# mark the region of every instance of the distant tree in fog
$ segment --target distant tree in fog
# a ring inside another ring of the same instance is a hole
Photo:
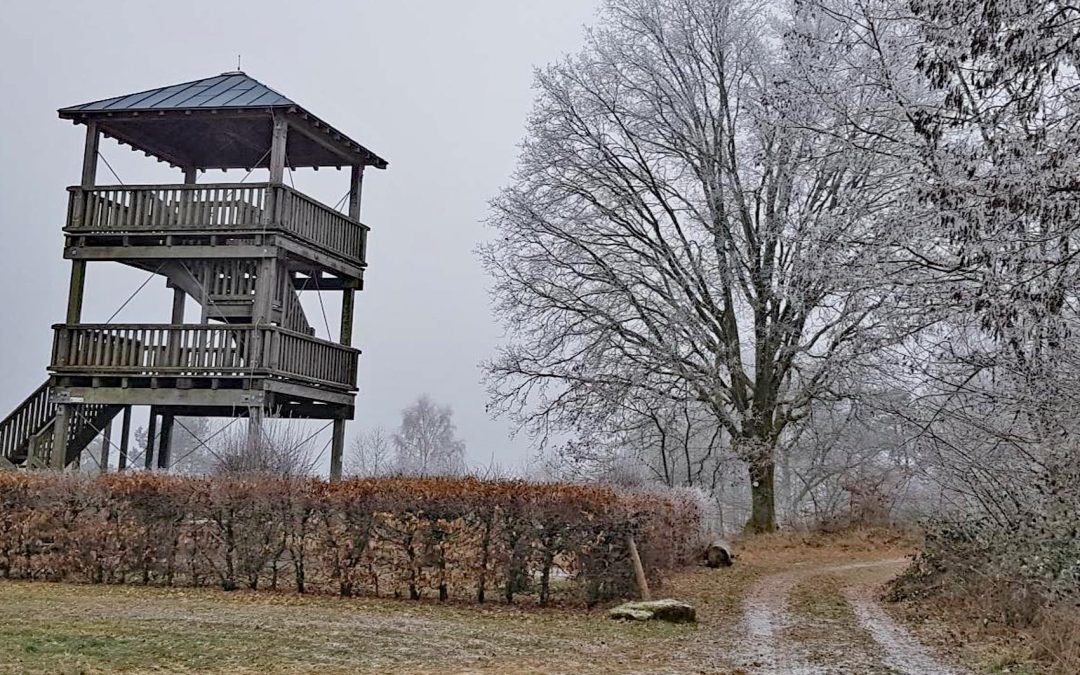
[[[381,427],[376,427],[369,430],[363,431],[354,439],[350,448],[350,453],[346,461],[346,474],[354,476],[378,476],[392,473],[394,469],[394,448],[391,436]]]
[[[427,394],[420,396],[414,403],[403,410],[400,427],[393,437],[395,456],[395,470],[401,473],[419,475],[446,475],[459,474],[464,471],[464,442],[456,437],[456,429],[452,419],[453,413],[451,407],[436,404]]]

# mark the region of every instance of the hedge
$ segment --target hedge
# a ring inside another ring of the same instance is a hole
[[[451,478],[372,478],[330,483],[316,479],[254,478],[193,478],[144,473],[106,475],[95,478],[54,474],[0,473],[0,577],[93,583],[264,588],[370,596],[515,601],[525,598],[542,605],[555,601],[591,603],[634,594],[633,574],[626,548],[626,534],[633,536],[653,584],[662,572],[691,562],[699,546],[700,516],[696,501],[679,493],[638,493],[597,486]]]

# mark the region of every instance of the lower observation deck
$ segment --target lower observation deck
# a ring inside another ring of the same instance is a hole
[[[359,350],[275,326],[235,325],[79,324],[54,326],[55,335],[51,365],[54,403],[129,405],[134,403],[175,407],[178,414],[231,416],[236,407],[259,407],[282,416],[321,418],[352,417]]]

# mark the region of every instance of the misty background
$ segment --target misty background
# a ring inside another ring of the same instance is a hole
[[[491,233],[483,224],[488,201],[509,178],[531,105],[533,69],[577,50],[599,4],[594,0],[553,0],[543,3],[467,0],[460,2],[286,2],[279,0],[217,2],[198,0],[181,5],[129,0],[101,0],[91,3],[6,1],[0,30],[1,160],[4,171],[0,192],[0,306],[6,314],[0,332],[0,418],[44,381],[52,337],[50,326],[63,320],[70,263],[62,258],[62,225],[67,202],[66,187],[78,183],[85,129],[57,119],[57,108],[211,76],[236,68],[239,54],[242,71],[294,100],[391,162],[389,170],[366,172],[362,220],[371,227],[365,290],[357,295],[355,343],[362,350],[356,418],[349,426],[349,437],[374,426],[397,427],[402,409],[423,392],[453,407],[469,465],[523,466],[531,448],[527,437],[509,438],[510,425],[489,419],[478,363],[492,354],[502,332],[490,315],[486,279],[472,250]],[[146,273],[114,263],[89,264],[83,322],[105,322],[146,278]],[[181,172],[103,138],[101,153],[123,183],[181,182]],[[167,322],[172,295],[158,276],[113,319],[119,322]],[[347,171],[304,169],[285,179],[328,204],[336,204],[349,185]],[[305,312],[321,337],[327,334],[317,296],[304,293]],[[330,337],[337,337],[337,293],[324,294]],[[200,183],[240,179],[244,174],[213,172],[199,175]],[[118,182],[104,162],[98,168],[98,183]],[[146,410],[140,410],[134,424],[144,426]]]

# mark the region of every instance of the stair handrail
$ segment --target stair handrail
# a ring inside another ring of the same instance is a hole
[[[4,419],[0,423],[0,456],[9,458],[43,428],[55,413],[55,405],[49,401],[50,381],[46,380]],[[19,427],[14,426],[20,421],[20,414],[29,409],[43,397],[45,402],[40,403],[41,419],[36,422],[32,420]]]

